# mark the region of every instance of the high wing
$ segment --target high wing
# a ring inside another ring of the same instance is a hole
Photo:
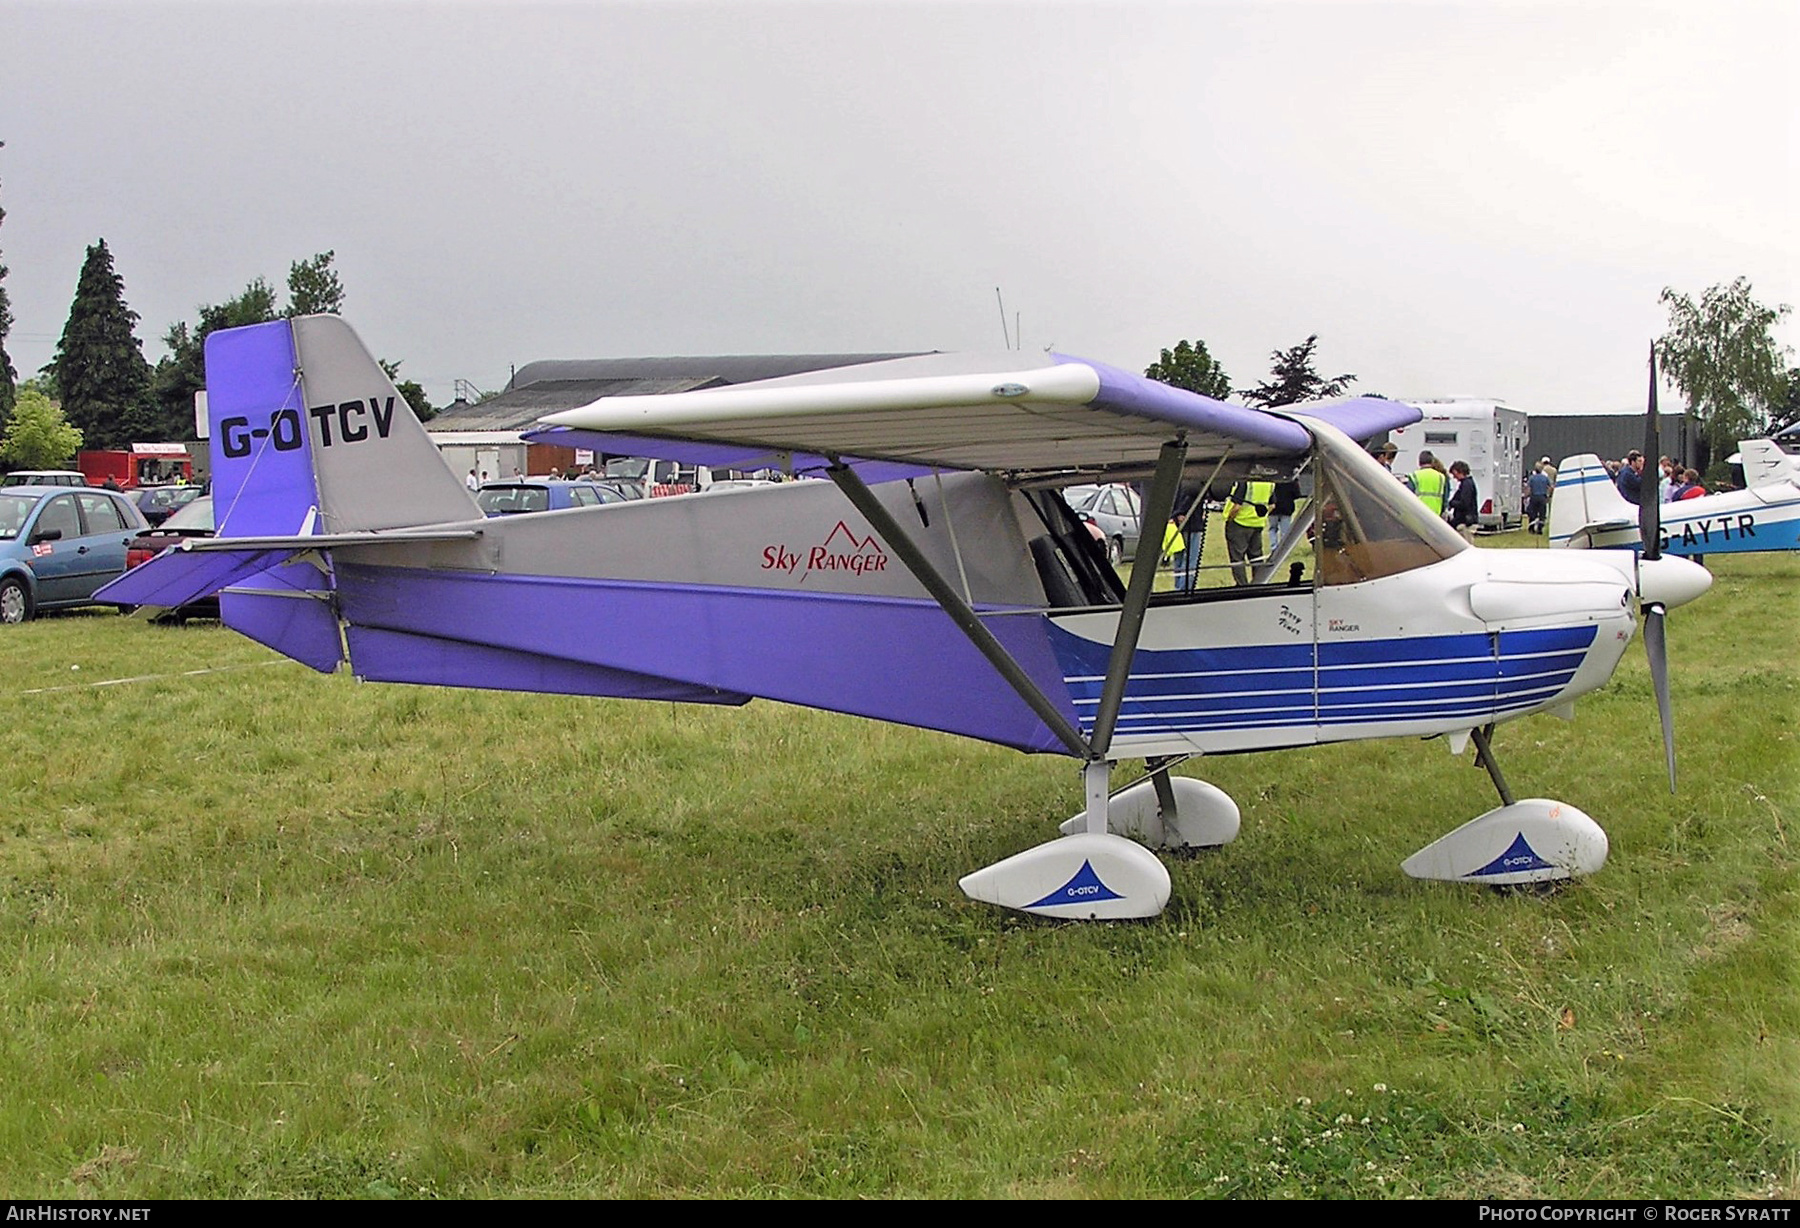
[[[1163,444],[1181,434],[1191,463],[1224,458],[1252,461],[1299,456],[1311,446],[1307,429],[1289,417],[1216,400],[1097,362],[1052,353],[1035,362],[1011,352],[1001,356],[929,354],[728,387],[659,395],[610,397],[544,418],[546,428],[527,437],[536,441],[735,467],[818,471],[839,460],[871,463],[857,466],[867,482],[937,470],[977,470],[1008,475],[1014,481],[1077,479],[1069,475],[1124,476],[1151,472]],[[1418,409],[1396,402],[1367,397],[1295,408],[1360,440],[1419,419]]]

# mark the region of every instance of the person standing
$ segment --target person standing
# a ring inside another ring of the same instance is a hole
[[[1264,533],[1274,492],[1274,483],[1269,481],[1244,480],[1234,485],[1224,507],[1226,542],[1235,585],[1246,586],[1251,583],[1251,564],[1263,556]]]
[[[1619,494],[1634,506],[1641,504],[1645,459],[1642,453],[1633,448],[1627,455],[1617,474],[1616,483]]]
[[[1398,454],[1397,446],[1390,441],[1385,443],[1375,450],[1372,454],[1380,465],[1409,490],[1413,489],[1409,476],[1394,471],[1394,464]]]
[[[1279,548],[1288,525],[1294,515],[1301,492],[1299,480],[1291,478],[1273,483],[1273,495],[1266,535],[1268,545],[1271,550]]]
[[[1414,492],[1426,506],[1433,516],[1442,517],[1448,493],[1449,481],[1440,463],[1428,449],[1419,452],[1419,467],[1411,475],[1411,485]]]
[[[1450,467],[1450,476],[1456,483],[1455,489],[1450,497],[1445,515],[1452,527],[1456,528],[1465,540],[1472,544],[1479,521],[1478,506],[1478,492],[1470,468],[1466,462],[1458,460]]]
[[[1551,481],[1544,462],[1540,462],[1534,468],[1527,481],[1526,519],[1528,532],[1532,534],[1543,535],[1551,486]]]
[[[1174,585],[1178,591],[1186,587],[1182,582],[1182,568],[1185,555],[1185,544],[1183,536],[1183,517],[1178,510],[1173,512],[1165,527],[1159,562],[1159,566],[1169,564],[1175,568]]]

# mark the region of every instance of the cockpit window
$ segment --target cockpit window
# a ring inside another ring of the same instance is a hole
[[[1393,476],[1342,435],[1312,424],[1320,446],[1314,526],[1319,583],[1330,585],[1354,583],[1390,575],[1439,562],[1467,548],[1463,540]]]

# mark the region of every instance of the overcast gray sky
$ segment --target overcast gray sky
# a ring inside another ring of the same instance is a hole
[[[16,318],[8,349],[23,375],[52,357],[87,243],[107,239],[153,362],[167,325],[323,249],[335,249],[352,324],[442,404],[458,377],[495,390],[513,365],[553,357],[1001,348],[999,286],[1024,342],[1140,369],[1179,338],[1203,338],[1241,388],[1267,374],[1269,352],[1319,333],[1319,367],[1391,396],[1490,395],[1529,410],[1583,411],[1641,406],[1646,345],[1667,322],[1657,294],[1748,276],[1763,303],[1800,302],[1800,124],[1792,77],[1800,20],[1793,0],[1285,2],[843,3],[34,3],[0,0],[0,252]]]

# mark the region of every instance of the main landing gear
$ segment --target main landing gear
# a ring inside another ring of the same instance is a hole
[[[1610,851],[1607,836],[1597,823],[1578,808],[1550,799],[1534,798],[1515,800],[1492,753],[1490,726],[1469,731],[1480,762],[1488,771],[1504,804],[1468,822],[1413,854],[1402,865],[1403,872],[1415,878],[1503,886],[1556,882],[1592,874],[1603,866]]]
[[[1239,808],[1224,792],[1202,781],[1169,775],[1170,759],[1150,762],[1151,776],[1109,796],[1110,763],[1091,761],[1084,771],[1088,808],[1060,825],[1064,835],[963,877],[959,884],[969,898],[1034,914],[1076,920],[1132,919],[1158,915],[1166,904],[1172,888],[1167,870],[1151,849],[1174,850],[1219,846],[1236,838],[1240,824]]]
[[[1044,916],[1080,921],[1143,918],[1160,914],[1172,892],[1169,874],[1154,852],[1214,847],[1234,841],[1241,825],[1238,807],[1226,793],[1203,781],[1169,775],[1173,760],[1151,760],[1149,777],[1109,795],[1110,764],[1090,761],[1084,772],[1088,809],[1061,824],[1062,836],[963,877],[959,885],[971,899]],[[1579,808],[1548,798],[1515,799],[1493,755],[1489,726],[1469,733],[1503,803],[1408,857],[1401,869],[1414,878],[1498,886],[1552,883],[1592,874],[1603,866],[1610,850],[1605,832]]]

